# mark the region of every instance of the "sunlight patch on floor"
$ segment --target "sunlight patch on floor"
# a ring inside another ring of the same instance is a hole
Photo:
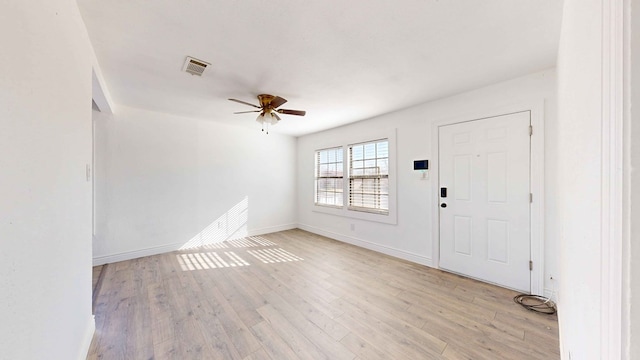
[[[276,246],[277,244],[269,240],[264,237],[260,236],[251,236],[247,238],[254,242],[255,242],[262,246]]]
[[[259,236],[250,236],[244,238],[229,240],[225,241],[225,243],[237,248],[251,247],[268,246],[276,246],[277,244],[263,237]]]
[[[183,271],[206,270],[210,269],[249,266],[250,264],[233,252],[224,252],[222,255],[216,252],[202,252],[198,253],[194,253],[180,254],[176,255],[178,261]]]
[[[300,261],[304,259],[284,250],[280,248],[269,248],[271,249],[251,250],[246,251],[256,258],[264,263],[272,263],[285,262]]]
[[[224,249],[229,248],[228,244],[226,242],[222,242],[220,243],[216,243],[208,244],[200,246],[200,248],[205,249]]]
[[[250,247],[254,247],[261,246],[257,243],[255,243],[251,241],[247,238],[242,238],[240,239],[228,240],[224,242],[234,247],[239,248]]]

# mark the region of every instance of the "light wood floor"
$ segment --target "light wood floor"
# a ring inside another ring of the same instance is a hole
[[[367,359],[559,359],[557,317],[527,311],[513,302],[514,292],[383,255],[299,230],[283,232],[111,264],[104,267],[95,302],[96,330],[88,359]]]

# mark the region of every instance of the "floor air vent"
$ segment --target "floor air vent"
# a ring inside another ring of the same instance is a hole
[[[201,76],[204,71],[210,64],[203,61],[191,57],[187,57],[185,63],[183,67],[183,70],[193,75]]]

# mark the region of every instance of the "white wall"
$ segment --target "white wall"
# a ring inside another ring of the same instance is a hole
[[[296,141],[294,137],[262,133],[259,123],[253,128],[231,126],[205,120],[182,117],[120,106],[116,115],[96,114],[95,128],[96,180],[96,237],[94,245],[94,264],[105,263],[207,243],[218,242],[233,237],[272,232],[296,227]]]
[[[413,160],[426,159],[433,160],[432,147],[432,123],[452,118],[468,117],[473,120],[478,113],[485,115],[495,110],[499,114],[501,109],[514,104],[541,103],[544,99],[545,127],[546,188],[545,203],[545,278],[549,280],[549,275],[556,275],[557,263],[557,227],[555,205],[556,192],[552,181],[557,170],[556,157],[557,142],[556,133],[555,71],[549,70],[447,98],[431,102],[346,126],[298,138],[298,219],[300,228],[385,253],[428,265],[433,265],[433,241],[432,228],[435,216],[434,203],[437,199],[431,183],[438,180],[433,177],[426,181],[420,179],[420,173],[413,170]],[[398,218],[397,225],[393,225],[335,216],[313,211],[314,173],[313,155],[315,150],[350,142],[369,128],[397,128],[397,162]],[[548,296],[553,289],[553,284],[548,280],[544,286]],[[352,223],[356,231],[349,230]]]
[[[84,359],[93,331],[93,319],[91,315],[91,183],[85,179],[85,164],[91,163],[91,106],[92,70],[90,45],[75,0],[28,1],[11,0],[2,2],[0,19],[0,158],[0,359]]]
[[[623,253],[627,255],[627,273],[625,294],[628,302],[626,310],[623,314],[623,323],[630,332],[625,334],[625,346],[629,347],[629,359],[640,359],[640,260],[640,244],[638,240],[640,236],[640,176],[638,172],[640,168],[640,14],[640,0],[631,0],[631,6],[629,20],[631,20],[629,41],[630,51],[626,60],[628,64],[627,72],[629,76],[627,85],[630,92],[627,105],[629,112],[627,116],[626,128],[628,147],[627,155],[629,156],[626,170],[630,172],[626,178],[630,190],[627,194],[628,205],[627,224],[630,231],[626,235],[626,247]]]
[[[558,180],[560,196],[558,202],[561,224],[559,316],[561,347],[563,359],[601,359],[602,341],[601,333],[602,325],[601,281],[602,233],[601,213],[603,209],[602,188],[602,65],[602,0],[565,0],[558,64],[558,111],[559,163]]]

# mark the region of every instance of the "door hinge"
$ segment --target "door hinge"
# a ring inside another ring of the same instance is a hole
[[[532,271],[533,269],[533,262],[531,259],[529,262],[529,270]]]
[[[532,136],[533,134],[533,128],[531,124],[529,127],[529,135]]]
[[[531,204],[533,201],[533,195],[531,192],[529,198]]]

